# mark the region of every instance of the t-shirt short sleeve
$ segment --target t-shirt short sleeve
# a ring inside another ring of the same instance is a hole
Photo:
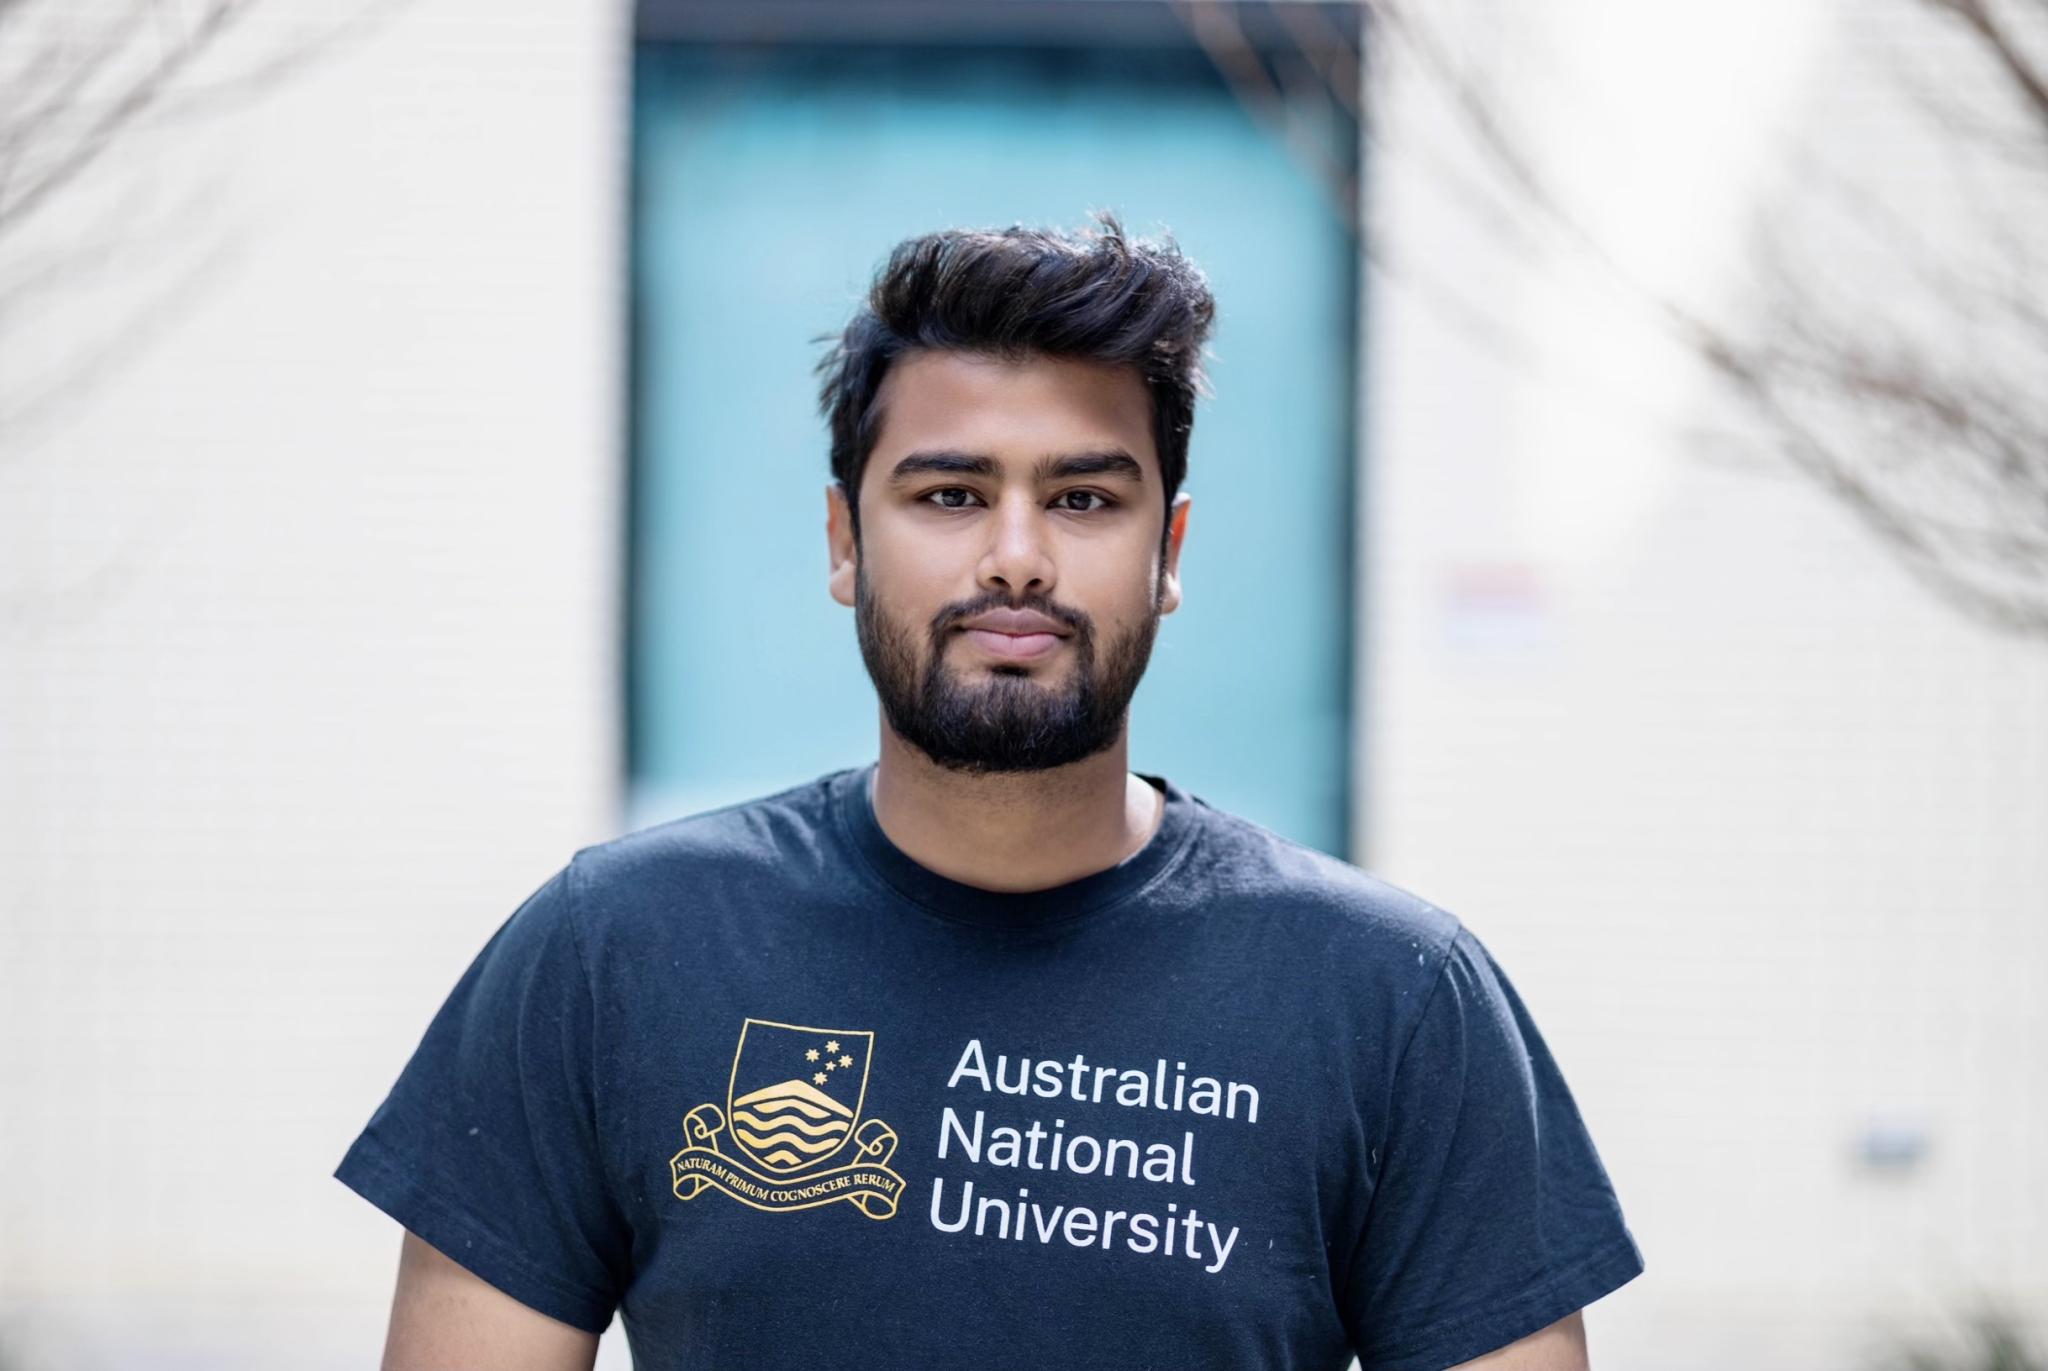
[[[618,1304],[630,1259],[630,1236],[600,1166],[593,1056],[593,1002],[573,920],[568,866],[540,886],[497,930],[449,994],[393,1088],[342,1159],[335,1176],[439,1251],[522,1303],[581,1330],[603,1332]]]
[[[1475,936],[1459,928],[1394,1072],[1372,1197],[1339,1296],[1362,1371],[1440,1371],[1494,1351],[1565,1317],[1639,1275],[1645,1266],[1597,1152],[1558,1067],[1517,992]]]

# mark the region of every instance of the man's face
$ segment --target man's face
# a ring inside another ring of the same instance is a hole
[[[1121,737],[1129,703],[1148,661],[1159,619],[1181,600],[1176,567],[1189,497],[1178,495],[1163,557],[1166,515],[1147,390],[1136,369],[1041,357],[1014,362],[954,351],[918,351],[895,360],[880,391],[883,421],[859,491],[861,537],[857,549],[838,488],[828,491],[834,598],[855,608],[860,650],[891,728],[942,766],[967,772],[1037,772],[1103,752]],[[968,622],[992,615],[1010,618],[978,628]]]

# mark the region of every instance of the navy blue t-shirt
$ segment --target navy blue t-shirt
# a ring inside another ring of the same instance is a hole
[[[618,1312],[643,1371],[738,1367],[1292,1368],[1438,1371],[1516,1341],[1623,1285],[1645,1266],[1575,1103],[1523,1002],[1480,942],[1452,915],[1364,871],[1214,808],[1159,776],[1166,812],[1149,843],[1123,863],[1050,890],[994,893],[932,873],[894,846],[874,819],[870,765],[580,850],[509,917],[462,977],[335,1175],[427,1242],[529,1307],[596,1333]]]

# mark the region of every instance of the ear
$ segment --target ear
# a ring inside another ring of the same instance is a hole
[[[1162,615],[1171,612],[1179,606],[1182,598],[1178,567],[1192,497],[1184,491],[1175,495],[1167,516],[1168,542],[1164,567],[1160,611]]]
[[[835,479],[827,484],[828,590],[834,600],[850,608],[855,605],[857,550],[852,531],[852,517],[843,485]]]

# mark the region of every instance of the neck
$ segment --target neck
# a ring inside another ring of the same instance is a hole
[[[1164,814],[1164,795],[1128,770],[1126,737],[1092,757],[1065,766],[1037,772],[974,774],[943,769],[894,733],[885,722],[872,796],[876,820],[895,847],[930,871],[968,885],[999,892],[1036,891],[1064,884],[1113,866],[1139,851],[1151,838]]]

